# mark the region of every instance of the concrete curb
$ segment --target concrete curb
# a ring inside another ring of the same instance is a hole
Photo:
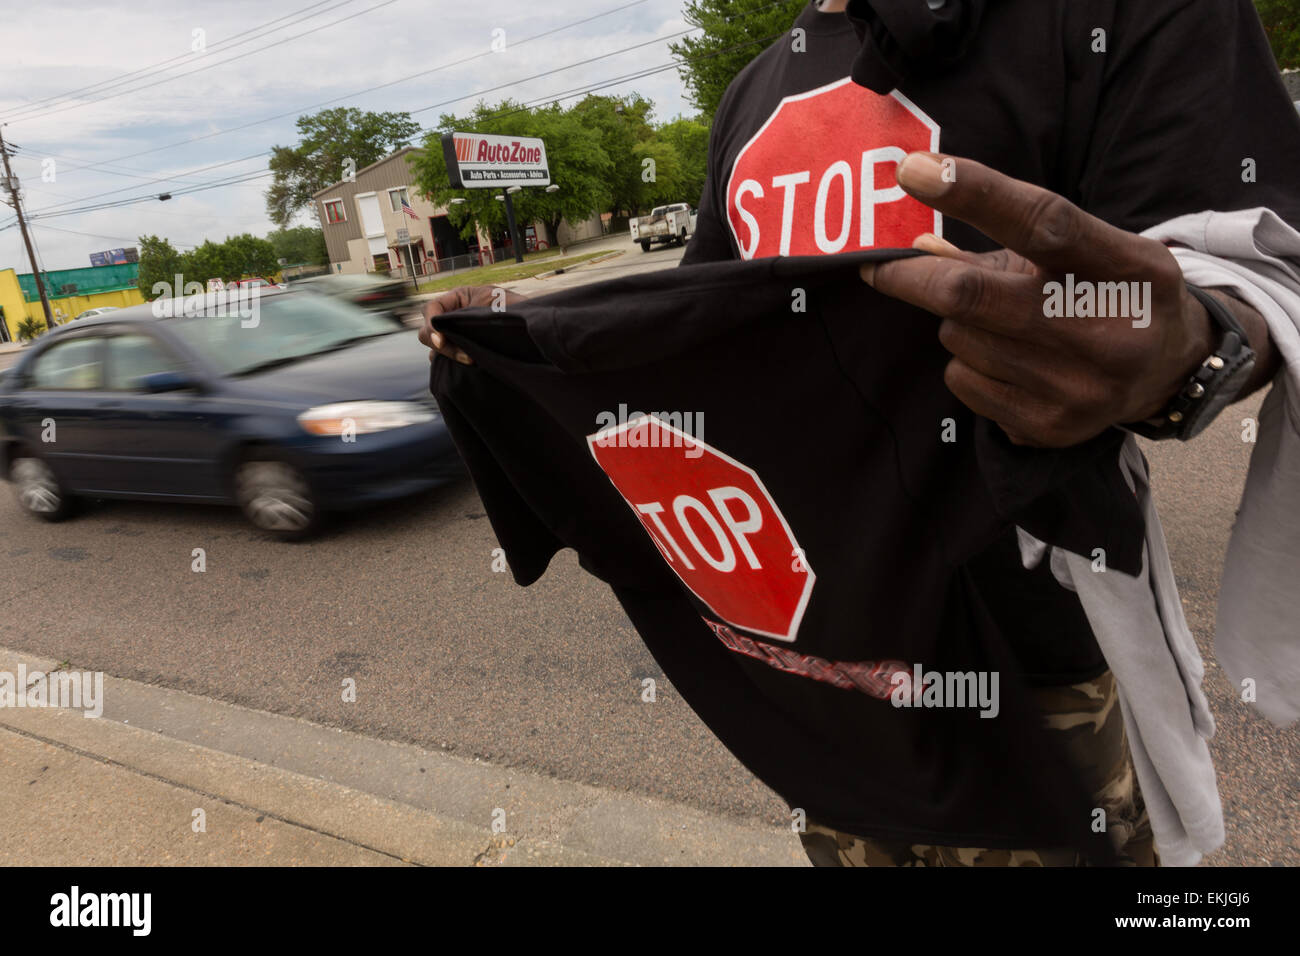
[[[624,251],[614,250],[607,253],[565,268],[537,274],[530,278],[537,279],[545,279],[556,275],[580,270],[588,266],[593,265],[624,255]]]
[[[129,839],[172,850],[170,856],[183,860],[194,836],[188,827],[192,807],[216,806],[269,819],[293,831],[297,856],[307,833],[318,843],[307,856],[363,864],[410,862],[437,865],[807,865],[796,835],[634,794],[621,793],[372,738],[296,719],[106,675],[103,687],[103,717],[89,720],[78,711],[47,708],[0,708],[0,730],[25,738],[25,747],[56,748],[62,761],[80,765],[85,773],[66,772],[63,786],[86,791],[63,801],[64,806],[89,806],[111,821],[118,815],[105,813],[115,801],[170,800],[176,807],[147,839],[135,830],[121,834],[111,824],[95,839],[117,850],[114,860],[130,854]],[[23,800],[22,769],[0,761],[0,795],[0,811],[59,827],[58,808]],[[224,862],[213,844],[229,838],[229,862],[243,861],[246,828],[232,826],[218,834],[209,829],[203,853],[214,862]],[[0,647],[0,672],[55,670],[58,663]],[[104,776],[104,768],[111,768],[115,789],[106,793],[92,782]],[[504,832],[493,832],[494,819],[504,821]],[[284,862],[271,856],[254,862]]]

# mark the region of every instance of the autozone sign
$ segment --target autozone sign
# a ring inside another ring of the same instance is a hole
[[[894,178],[897,164],[911,151],[939,149],[940,126],[897,90],[884,97],[845,78],[827,86],[784,98],[764,124],[736,156],[727,187],[727,217],[742,258],[827,254],[874,248],[909,247],[921,233],[942,234],[942,215],[905,193]]]
[[[648,415],[587,436],[592,455],[635,514],[667,563],[690,591],[721,621],[754,634],[794,642],[816,580],[787,522],[755,471],[706,443]],[[634,444],[619,440],[619,433],[630,429],[657,432]]]
[[[544,141],[539,138],[473,133],[450,132],[441,137],[451,186],[458,188],[502,188],[512,186],[543,186],[551,184]]]

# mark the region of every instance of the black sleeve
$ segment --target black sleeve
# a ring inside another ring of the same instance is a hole
[[[719,213],[719,207],[713,194],[712,175],[705,185],[698,209],[696,228],[678,265],[687,265],[730,260],[735,258],[726,225]]]
[[[1251,0],[1116,0],[1105,54],[1092,52],[1097,24],[1084,14],[1091,4],[1074,6],[1066,43],[1096,88],[1094,117],[1078,188],[1082,207],[1120,228],[1140,231],[1177,216],[1205,210],[1226,211],[1267,206],[1292,225],[1300,228],[1300,119],[1287,94]]]
[[[688,265],[736,259],[722,211],[726,206],[718,200],[717,185],[723,181],[718,140],[719,132],[725,124],[725,112],[730,96],[730,87],[719,105],[712,124],[708,151],[708,171],[699,204],[696,228],[678,265]]]

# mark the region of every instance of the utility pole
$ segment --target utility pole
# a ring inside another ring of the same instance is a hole
[[[518,191],[519,187],[509,187],[503,191],[508,228],[515,256],[515,260],[518,264],[524,262],[522,245],[511,197],[511,189]]]
[[[9,190],[17,220],[31,265],[33,275],[44,314],[47,331],[55,327],[52,312],[23,213],[19,198],[18,181],[13,175],[10,166],[8,149],[3,140],[3,135],[0,131],[0,157],[2,155],[5,174],[5,184]],[[0,124],[1,127],[8,124]]]

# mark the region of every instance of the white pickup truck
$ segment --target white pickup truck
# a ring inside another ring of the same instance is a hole
[[[648,252],[652,243],[666,242],[684,246],[689,236],[694,234],[697,214],[688,203],[678,203],[654,208],[649,215],[631,219],[630,230],[633,241],[639,243],[644,251]]]

